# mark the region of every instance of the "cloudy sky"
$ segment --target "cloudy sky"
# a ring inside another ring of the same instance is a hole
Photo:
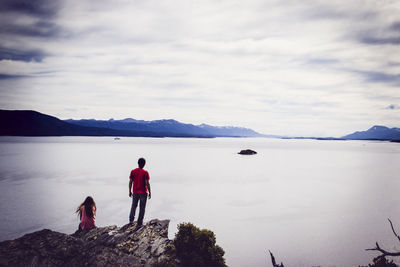
[[[187,123],[244,126],[266,134],[329,136],[339,136],[358,130],[364,130],[374,125],[400,127],[400,4],[398,0],[351,1],[265,0],[234,1],[214,0],[206,1],[96,0],[0,0],[0,109],[32,109],[64,119],[73,118],[120,119],[128,117],[147,120],[171,118]]]

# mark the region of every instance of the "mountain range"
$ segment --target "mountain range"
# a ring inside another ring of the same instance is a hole
[[[65,122],[76,125],[88,127],[93,127],[125,131],[142,132],[154,133],[167,136],[176,135],[198,136],[211,137],[260,137],[262,135],[250,129],[238,127],[225,126],[221,127],[212,126],[204,124],[198,125],[188,124],[182,123],[172,119],[164,120],[145,121],[128,118],[129,119],[117,120],[112,119],[108,120],[65,120]]]
[[[263,137],[305,139],[332,140],[379,140],[400,141],[400,128],[390,128],[383,126],[374,126],[366,131],[358,131],[348,135],[338,138],[300,137],[288,137],[273,135],[264,135],[250,129],[241,127],[223,126],[222,127],[203,124],[198,125],[182,123],[172,119],[148,121],[134,119],[130,118],[119,120],[112,119],[108,120],[83,119],[81,120],[61,120],[55,117],[40,113],[35,111],[19,110],[0,110],[0,135],[3,136],[123,136],[146,137],[196,137],[201,138],[224,137]]]
[[[181,123],[175,120],[165,120],[147,121],[131,119],[115,120],[111,119],[106,121],[102,120],[66,120],[64,121],[54,117],[34,111],[20,111],[0,110],[0,135],[17,136],[129,136],[152,137],[249,137],[260,137],[265,136],[250,129],[239,127],[233,127],[229,126],[219,127],[203,124],[197,125]]]
[[[342,139],[349,140],[384,140],[399,141],[400,139],[400,128],[389,128],[385,126],[374,126],[372,127],[366,131],[358,131],[348,135],[342,137]]]

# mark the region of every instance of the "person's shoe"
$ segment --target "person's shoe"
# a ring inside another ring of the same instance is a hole
[[[142,224],[138,224],[135,229],[135,231],[139,230],[143,225]]]

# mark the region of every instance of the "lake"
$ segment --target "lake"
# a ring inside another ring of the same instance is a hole
[[[217,242],[226,252],[225,257],[229,266],[271,266],[268,250],[272,251],[277,259],[287,266],[355,266],[370,263],[377,253],[364,250],[375,246],[377,240],[383,248],[400,250],[400,244],[391,231],[387,218],[391,219],[400,233],[400,144],[387,142],[353,141],[288,140],[259,138],[221,138],[209,139],[177,138],[122,138],[118,141],[111,137],[0,137],[0,240],[14,239],[30,232],[46,228],[65,233],[73,233],[77,228],[79,221],[74,211],[88,194],[96,200],[98,210],[96,222],[98,226],[116,225],[121,226],[128,222],[131,200],[128,195],[129,170],[137,167],[137,158],[144,157],[147,161],[145,168],[149,171],[152,190],[152,199],[148,201],[145,221],[155,218],[171,220],[169,237],[173,239],[178,224],[182,222],[193,222],[197,227],[210,229],[216,234]],[[259,154],[250,156],[236,154],[242,149],[255,149]]]

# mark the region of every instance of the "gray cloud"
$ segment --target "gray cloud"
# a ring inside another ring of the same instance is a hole
[[[400,36],[398,37],[380,37],[368,36],[364,36],[366,37],[362,37],[358,40],[361,40],[359,41],[365,44],[376,45],[382,45],[386,44],[395,45],[399,45],[400,43]]]
[[[339,63],[339,60],[331,58],[310,58],[305,60],[306,64],[315,65],[329,65]]]
[[[0,73],[0,80],[14,79],[21,78],[25,78],[30,76],[27,75],[14,75],[4,74]]]
[[[400,62],[389,61],[386,63],[388,67],[396,67],[400,66]]]
[[[363,76],[364,78],[367,82],[378,83],[386,83],[390,84],[394,86],[400,86],[400,74],[388,74],[383,72],[375,71],[354,71],[357,73]]]
[[[398,32],[400,32],[400,21],[399,21],[392,23],[392,25],[390,27],[391,30]]]
[[[41,37],[45,38],[52,37],[59,35],[60,29],[57,25],[51,22],[43,20],[39,21],[29,25],[5,24],[4,24],[0,26],[0,30],[3,34],[14,35],[18,35],[32,37]]]
[[[357,34],[358,41],[364,44],[373,45],[400,45],[400,21],[393,22],[389,22],[381,21],[382,24],[376,25],[372,24],[368,26],[366,30],[365,29],[361,31]]]
[[[32,38],[39,39],[47,39],[57,37],[61,31],[60,27],[55,24],[54,20],[58,13],[60,7],[61,1],[45,0],[1,0],[0,5],[0,60],[8,60],[30,62],[41,62],[47,54],[38,45],[31,42]]]
[[[350,19],[363,20],[373,19],[377,16],[377,12],[369,10],[361,9],[355,10],[351,8],[351,4],[349,5],[339,5],[336,3],[327,1],[323,1],[315,5],[314,4],[312,8],[308,8],[305,12],[306,16],[310,19],[323,20],[346,20]]]
[[[32,16],[36,16],[44,18],[54,17],[57,13],[61,2],[58,0],[2,0],[0,3],[0,7],[1,13],[7,13],[9,12],[25,14]]]
[[[31,49],[27,48],[26,50],[20,49],[14,48],[16,49],[8,48],[0,46],[0,60],[12,60],[16,61],[33,62],[31,61],[37,62],[41,62],[46,55],[46,53],[38,49]]]

